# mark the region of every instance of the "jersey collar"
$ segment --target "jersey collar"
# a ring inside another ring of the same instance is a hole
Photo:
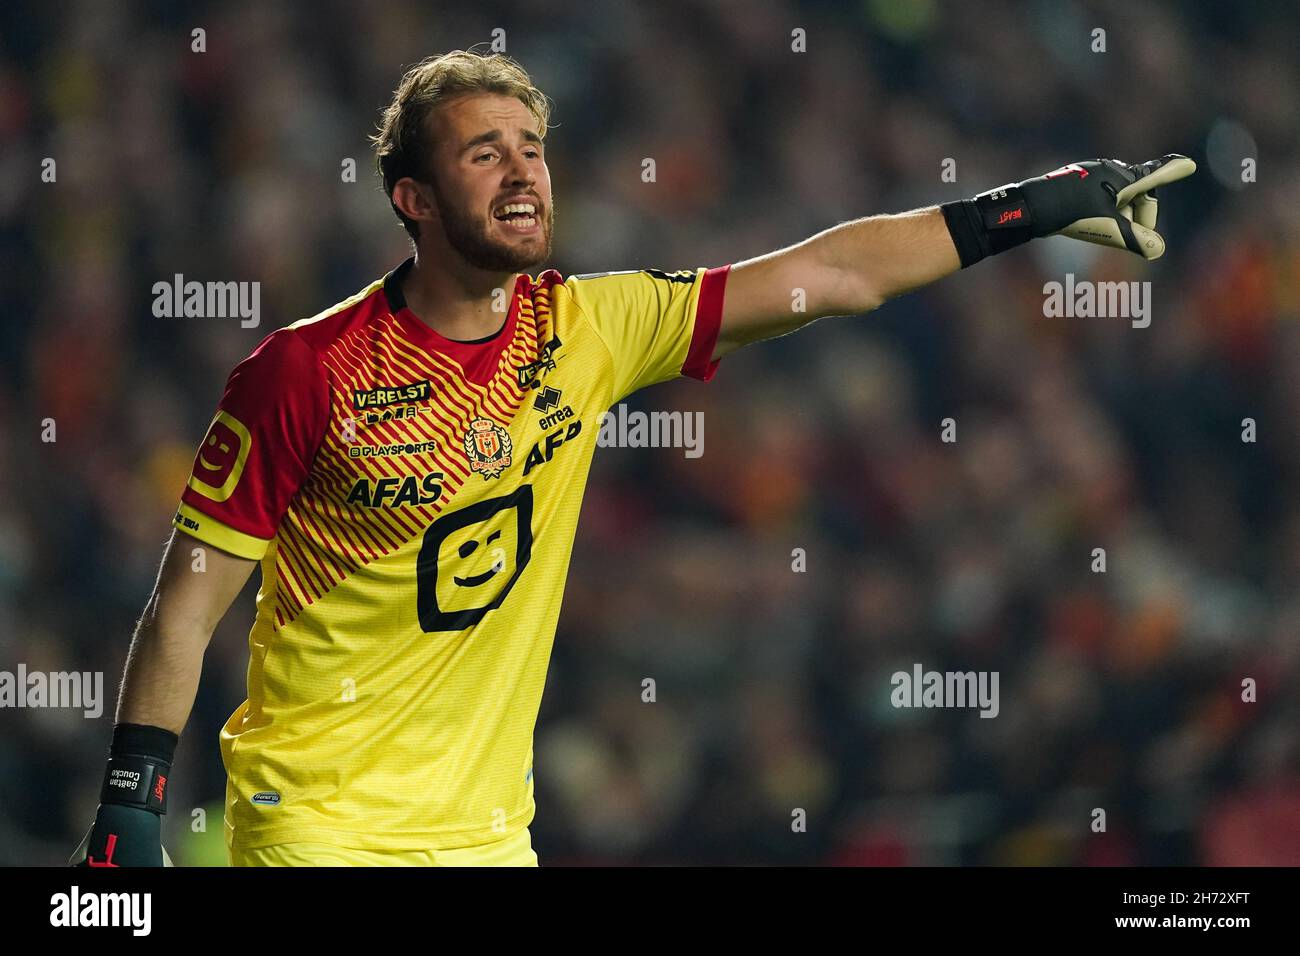
[[[384,278],[383,289],[389,311],[405,335],[413,342],[423,348],[436,350],[456,360],[472,380],[490,378],[498,363],[500,354],[514,338],[521,291],[527,292],[530,277],[523,274],[518,276],[511,297],[506,318],[500,329],[488,336],[474,340],[458,340],[447,338],[429,326],[411,311],[407,305],[401,286],[402,280],[414,265],[415,257],[411,256]]]

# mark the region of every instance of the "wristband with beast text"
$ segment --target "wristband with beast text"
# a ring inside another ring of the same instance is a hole
[[[109,760],[99,802],[149,810],[161,815],[166,812],[168,782],[178,735],[159,727],[133,724],[118,724],[114,728]]]

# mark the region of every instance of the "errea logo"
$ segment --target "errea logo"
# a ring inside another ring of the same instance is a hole
[[[538,394],[533,404],[534,410],[542,412],[552,412],[539,419],[539,427],[545,431],[564,421],[574,417],[575,413],[570,405],[566,404],[560,407],[562,396],[561,390],[546,385]]]
[[[533,406],[535,410],[542,412],[546,412],[553,408],[557,407],[561,398],[562,394],[560,390],[547,385],[538,394],[534,401]]]

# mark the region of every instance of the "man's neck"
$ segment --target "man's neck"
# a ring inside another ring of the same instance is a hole
[[[461,341],[472,341],[489,337],[500,331],[506,320],[519,273],[493,275],[478,269],[467,269],[461,272],[432,268],[428,257],[417,252],[416,261],[402,280],[402,290],[408,309],[422,322],[446,338]]]

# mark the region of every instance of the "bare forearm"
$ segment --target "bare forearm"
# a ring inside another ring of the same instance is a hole
[[[893,215],[879,215],[840,224],[791,247],[734,265],[727,281],[721,327],[714,358],[748,343],[786,334],[824,316],[857,314],[872,311],[885,301],[939,279],[961,268],[960,259],[941,210],[936,206]]]
[[[188,719],[196,697],[208,635],[164,624],[146,612],[134,637],[128,656],[116,718],[117,723],[130,723],[161,727],[179,735]]]
[[[174,532],[165,552],[159,576],[131,644],[117,711],[117,722],[156,726],[178,734],[186,723],[195,699],[207,644],[221,619],[258,562],[229,555],[181,532]]]
[[[869,311],[887,300],[922,287],[959,270],[961,263],[942,213],[937,205],[898,214],[879,215],[842,224],[813,238],[814,254],[834,272],[854,278],[844,283],[844,288],[851,290],[855,299],[847,303],[827,303],[832,306],[849,305],[847,312]]]

